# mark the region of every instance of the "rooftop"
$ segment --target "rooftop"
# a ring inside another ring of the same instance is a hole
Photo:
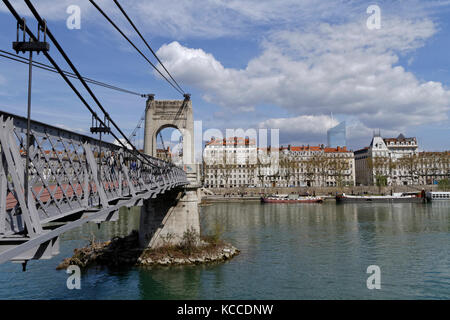
[[[339,147],[339,146],[335,148],[329,147],[324,147],[324,145],[312,146],[308,146],[310,145],[304,146],[305,145],[301,146],[295,146],[281,147],[281,150],[287,150],[300,152],[303,151],[319,151],[323,150],[325,153],[342,152],[351,152],[345,147]]]
[[[241,137],[229,137],[231,138],[217,139],[211,138],[211,140],[206,143],[206,146],[220,146],[220,145],[224,146],[231,145],[240,145],[238,146],[245,145],[256,145],[256,140],[254,139],[245,138]]]
[[[407,138],[402,134],[401,134],[396,138],[384,138],[382,139],[386,142],[412,142],[412,141],[416,142],[416,138],[415,137],[411,137]]]

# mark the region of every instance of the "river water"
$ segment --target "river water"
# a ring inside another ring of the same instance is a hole
[[[225,203],[201,207],[202,230],[208,234],[218,224],[223,225],[223,238],[241,250],[241,254],[227,263],[201,266],[138,268],[135,267],[115,270],[104,267],[94,267],[82,273],[80,290],[68,290],[66,284],[68,274],[63,270],[54,270],[59,262],[72,254],[74,248],[84,246],[90,237],[106,240],[116,235],[125,235],[139,227],[139,208],[121,209],[119,222],[103,223],[99,230],[96,224],[89,224],[65,234],[61,238],[61,254],[50,260],[28,262],[27,272],[22,272],[20,265],[9,263],[0,265],[0,299],[450,299],[450,202],[436,202],[431,204],[295,204]],[[366,282],[368,277],[367,267],[371,265],[379,265],[381,273],[381,289],[368,290]]]

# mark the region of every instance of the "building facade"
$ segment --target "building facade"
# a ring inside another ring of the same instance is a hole
[[[172,158],[173,158],[172,152],[170,148],[170,146],[169,145],[166,149],[162,148],[157,148],[156,151],[156,157],[160,159],[165,161],[172,162]]]
[[[206,187],[222,188],[229,187],[241,187],[254,185],[256,177],[257,152],[256,141],[253,139],[247,139],[234,137],[226,139],[212,139],[206,145],[203,154],[203,182]]]
[[[233,138],[220,140],[212,140],[206,144],[203,157],[204,181],[205,187],[217,188],[240,187],[295,187],[318,186],[342,186],[355,184],[355,165],[353,153],[344,147],[330,148],[322,146],[292,146],[277,148],[257,148],[255,141],[241,138]]]
[[[420,185],[431,184],[449,177],[449,152],[419,152],[416,138],[406,138],[402,133],[396,138],[383,138],[379,135],[374,135],[370,146],[355,152],[356,180],[356,185]]]

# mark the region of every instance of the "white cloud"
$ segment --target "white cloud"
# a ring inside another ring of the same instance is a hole
[[[275,118],[266,120],[259,123],[259,127],[264,128],[283,129],[287,133],[294,133],[296,134],[301,133],[305,134],[308,133],[321,135],[325,134],[328,129],[339,124],[339,120],[333,119],[329,116],[323,115],[316,116],[310,115],[301,116],[289,118]]]
[[[211,54],[203,50],[184,47],[176,41],[161,47],[158,53],[171,72],[180,83],[196,87],[204,93],[204,99],[221,105],[234,111],[256,113],[260,105],[273,105],[282,107],[295,117],[305,114],[316,117],[332,112],[337,115],[355,116],[358,124],[353,131],[371,133],[373,128],[382,128],[403,132],[406,127],[442,121],[448,118],[450,95],[441,83],[421,80],[398,65],[399,57],[410,53],[420,47],[437,32],[438,26],[426,17],[437,10],[448,10],[449,1],[398,1],[381,3],[382,13],[382,26],[381,30],[369,31],[365,26],[367,1],[312,0],[250,0],[246,1],[230,0],[161,0],[147,1],[129,0],[120,2],[151,42],[152,37],[160,36],[181,39],[191,38],[248,37],[259,39],[265,37],[261,47],[261,54],[248,62],[247,66],[241,69],[227,68]],[[69,5],[76,4],[82,8],[82,30],[88,30],[86,22],[92,23],[109,32],[113,29],[87,0],[40,0],[33,2],[44,18],[52,20],[50,28],[63,27],[68,15],[65,10]],[[98,4],[128,32],[129,27],[112,1],[98,0]],[[22,0],[11,0],[21,15],[31,16]],[[0,2],[0,11],[7,11],[4,4]],[[311,131],[317,138],[320,132]],[[118,35],[114,30],[113,35],[119,39]],[[88,37],[90,32],[82,35]]]
[[[181,39],[192,37],[207,38],[215,38],[227,36],[235,36],[254,35],[256,31],[268,29],[279,29],[309,25],[327,21],[347,22],[362,17],[367,18],[366,9],[371,2],[365,1],[325,0],[245,0],[154,0],[150,1],[134,0],[121,1],[122,6],[146,35],[159,36]],[[69,15],[65,12],[69,5],[77,5],[81,7],[82,25],[86,22],[92,22],[112,30],[106,21],[88,0],[39,0],[32,3],[45,19],[56,21],[65,21]],[[406,17],[420,17],[449,9],[449,1],[410,0],[406,2],[400,1],[387,1],[379,4],[382,10],[382,17],[394,14]],[[109,0],[97,0],[96,3],[121,26],[127,25],[122,15],[113,2]],[[31,16],[26,4],[21,0],[10,0],[20,15]],[[8,12],[6,6],[0,2],[0,12]]]
[[[191,37],[208,38],[216,38],[230,36],[238,37],[253,36],[263,29],[285,29],[294,26],[306,26],[327,21],[336,21],[345,22],[352,21],[361,17],[367,19],[366,8],[373,3],[366,1],[327,0],[232,0],[156,0],[150,1],[129,0],[121,2],[124,7],[147,34],[182,39]],[[434,12],[448,9],[449,1],[433,1],[409,0],[408,2],[396,1],[387,1],[381,4],[383,17],[394,14],[406,17],[422,17]],[[111,1],[99,1],[100,5],[116,17],[120,16]]]
[[[41,0],[37,1],[33,1],[33,5],[43,18],[49,20],[66,20],[69,15],[65,12],[70,5],[77,5],[82,9],[81,13],[87,13],[92,9],[92,5],[88,1],[60,0],[56,1],[52,0]],[[10,0],[10,2],[15,9],[21,16],[30,17],[32,16],[32,14],[23,0]],[[9,12],[8,8],[2,3],[0,3],[0,11]],[[99,1],[100,4],[103,1]]]
[[[290,145],[308,144],[312,145],[317,144],[325,144],[327,135],[327,130],[341,122],[329,116],[323,115],[305,115],[291,118],[276,118],[268,119],[259,123],[260,128],[280,129],[281,144],[292,144]],[[346,119],[346,129],[347,145],[351,147],[368,145],[370,141],[370,137],[379,130],[370,129],[355,118]],[[396,137],[401,132],[394,130],[382,130],[383,136],[390,137]]]
[[[328,129],[338,124],[337,120],[325,115],[304,115],[302,116],[287,118],[274,118],[265,120],[259,123],[259,128],[279,129],[280,131],[282,142],[288,142],[292,144],[300,143],[305,144],[323,143],[325,137]]]
[[[274,28],[293,24],[306,23],[316,18],[325,19],[348,14],[356,5],[334,0],[323,0],[319,2],[314,0],[248,0],[244,1],[238,0],[160,0],[151,2],[141,1],[136,4],[136,13],[143,25],[153,33],[167,35],[178,38],[193,37],[214,38],[228,36],[239,36],[251,34],[257,28],[269,27]]]
[[[62,124],[58,123],[53,125],[62,129],[70,131],[79,133],[85,135],[90,133],[86,130],[82,128],[75,128]]]
[[[311,0],[281,0],[273,1],[249,0],[245,1],[231,0],[156,0],[150,1],[128,0],[121,2],[122,7],[126,10],[140,28],[148,34],[180,38],[191,37],[204,37],[211,38],[249,33],[257,27],[269,26],[273,27],[301,21],[308,21],[313,17],[321,16],[322,18],[334,16],[350,10],[350,5],[345,5],[340,1],[324,0],[319,3]],[[58,0],[39,0],[33,4],[43,17],[49,20],[65,20],[68,16],[66,10],[69,5],[77,5],[81,7],[82,20],[99,22],[106,27],[107,23],[103,18],[99,19],[100,15],[88,0]],[[112,1],[99,0],[95,2],[109,15],[116,21],[122,24],[124,18]],[[23,0],[11,0],[12,4],[21,16],[32,16]],[[0,11],[7,12],[6,6],[0,2]]]
[[[368,128],[387,128],[395,130],[403,130],[409,126],[438,122],[447,119],[450,103],[450,92],[443,87],[441,83],[430,81],[426,82],[418,80],[415,75],[398,66],[399,55],[406,54],[424,45],[425,41],[436,33],[436,26],[428,19],[411,20],[385,19],[381,30],[371,31],[364,27],[364,22],[339,25],[322,24],[317,28],[305,30],[274,32],[264,43],[261,55],[251,60],[245,69],[226,68],[210,54],[200,49],[187,48],[175,42],[162,46],[157,53],[171,72],[182,82],[195,86],[204,92],[204,99],[209,102],[214,102],[228,108],[237,108],[271,104],[280,106],[294,115],[308,114],[313,115],[332,113],[356,117]]]

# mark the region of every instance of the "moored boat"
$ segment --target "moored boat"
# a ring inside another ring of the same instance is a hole
[[[426,197],[428,201],[440,201],[445,200],[450,201],[450,192],[427,192]]]
[[[270,196],[261,198],[261,202],[266,203],[319,203],[323,202],[323,198],[314,196],[302,196],[294,195],[296,196],[290,195],[272,195]]]
[[[346,195],[345,193],[336,196],[336,201],[342,203],[358,203],[362,202],[369,203],[410,203],[408,202],[417,203],[424,202],[425,197],[420,193],[394,193],[391,195],[370,195],[366,196],[354,195]]]

